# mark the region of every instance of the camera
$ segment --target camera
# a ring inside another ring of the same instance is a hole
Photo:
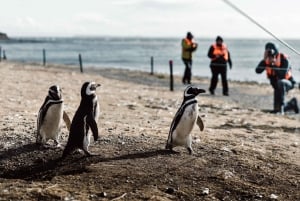
[[[275,50],[273,49],[267,49],[267,55],[268,57],[272,57],[275,56]]]

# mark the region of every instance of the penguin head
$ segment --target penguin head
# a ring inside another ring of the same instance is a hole
[[[206,91],[203,89],[198,88],[194,86],[191,86],[191,85],[187,87],[184,92],[184,98],[189,98],[194,97],[201,93],[205,93]]]
[[[102,85],[98,84],[94,83],[96,82],[85,82],[82,86],[81,91],[81,95],[82,97],[93,96],[95,95],[96,89],[98,87]]]
[[[58,85],[54,85],[50,87],[48,91],[48,96],[51,98],[49,99],[56,100],[60,100],[62,98],[61,95],[61,89]]]

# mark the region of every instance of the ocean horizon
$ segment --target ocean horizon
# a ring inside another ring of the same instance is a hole
[[[184,70],[184,66],[181,59],[181,38],[169,37],[108,37],[12,37],[8,40],[0,41],[1,50],[5,52],[7,60],[28,63],[43,63],[43,49],[46,53],[46,64],[60,64],[74,66],[79,66],[79,61],[78,56],[81,55],[84,68],[116,68],[141,71],[150,72],[151,68],[150,61],[152,56],[154,60],[154,73],[169,73],[169,61],[173,60],[173,71],[175,75],[182,75]],[[264,47],[267,42],[273,42],[278,45],[279,51],[288,55],[290,60],[294,77],[297,82],[300,82],[300,56],[279,42],[273,39],[259,38],[246,38],[244,39],[236,38],[223,39],[227,45],[231,55],[233,67],[230,71],[228,67],[228,79],[236,81],[253,81],[261,83],[268,82],[265,73],[259,74],[255,74],[255,68],[263,57]],[[193,65],[192,70],[193,76],[206,77],[211,77],[209,65],[210,61],[207,55],[208,50],[211,44],[215,42],[215,38],[195,38],[198,45],[198,49],[193,55]],[[300,51],[300,39],[289,39],[284,40],[295,49]]]

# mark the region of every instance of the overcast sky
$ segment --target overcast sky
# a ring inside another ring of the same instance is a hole
[[[11,36],[143,36],[166,37],[182,37],[187,31],[191,31],[196,37],[214,37],[217,35],[221,35],[227,38],[242,37],[254,37],[269,38],[270,36],[264,31],[227,5],[223,0],[6,0],[1,2],[0,17],[0,32],[4,32]],[[277,36],[281,38],[300,38],[300,0],[229,0],[258,22]]]

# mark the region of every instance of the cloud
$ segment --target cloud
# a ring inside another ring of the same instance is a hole
[[[112,20],[102,16],[101,14],[88,12],[89,13],[81,13],[75,16],[75,21],[79,23],[88,24],[98,24],[100,23],[109,24],[114,22]]]
[[[24,27],[34,28],[38,28],[40,27],[40,23],[38,21],[31,17],[25,16],[27,17],[19,17],[15,19],[16,23],[15,25],[19,27],[25,28]]]

